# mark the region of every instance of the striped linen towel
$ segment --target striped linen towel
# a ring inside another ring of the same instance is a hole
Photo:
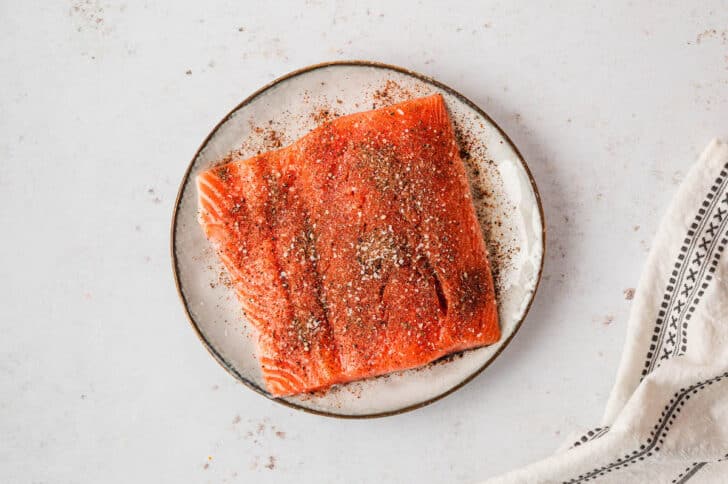
[[[594,482],[617,483],[728,483],[728,258],[723,256],[728,240],[728,144],[716,140],[710,143],[688,174],[661,223],[636,292],[629,319],[626,342],[616,380],[601,424],[570,443],[567,448],[542,461],[490,480],[488,484],[513,483],[571,483]]]

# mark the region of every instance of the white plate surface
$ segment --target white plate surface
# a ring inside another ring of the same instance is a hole
[[[195,176],[232,151],[248,155],[289,144],[327,119],[434,93],[442,93],[458,132],[482,229],[488,245],[496,283],[502,339],[496,344],[456,355],[415,370],[406,371],[335,387],[324,394],[297,396],[277,400],[303,409],[330,415],[356,417],[384,415],[421,406],[445,395],[473,377],[497,356],[517,330],[525,316],[539,282],[543,257],[543,217],[537,190],[524,161],[508,138],[483,112],[457,92],[426,77],[391,66],[359,62],[345,62],[310,67],[285,76],[245,100],[219,124],[200,148],[182,182],[172,227],[172,251],[178,289],[192,324],[211,353],[224,367],[245,384],[268,397],[257,360],[254,337],[232,291],[226,283],[226,275],[197,222]]]

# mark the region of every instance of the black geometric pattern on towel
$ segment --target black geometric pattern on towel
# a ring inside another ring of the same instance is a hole
[[[680,474],[676,478],[671,481],[671,484],[683,484],[691,478],[701,469],[708,463],[705,462],[695,462],[689,466]]]
[[[609,426],[605,426],[603,427],[597,427],[592,429],[585,433],[576,441],[572,444],[570,448],[578,447],[583,444],[596,439],[607,433],[609,430]]]
[[[703,462],[695,463],[684,472],[684,476],[682,473],[677,479],[673,480],[673,483],[678,484],[683,484],[691,478],[699,471],[709,465],[714,463]],[[728,454],[727,454],[714,462],[723,462],[728,460]]]
[[[612,462],[601,467],[594,469],[568,481],[564,481],[564,484],[572,484],[591,481],[612,472],[629,466],[637,462],[642,461],[659,452],[671,427],[679,416],[683,406],[695,395],[705,388],[724,380],[728,381],[728,371],[710,379],[698,382],[675,393],[666,406],[660,417],[650,433],[650,437],[639,448]]]
[[[642,372],[641,379],[648,375],[661,361],[686,353],[688,344],[687,331],[689,322],[700,300],[712,279],[722,253],[728,242],[728,189],[728,162],[723,168],[708,192],[687,232],[665,290]]]

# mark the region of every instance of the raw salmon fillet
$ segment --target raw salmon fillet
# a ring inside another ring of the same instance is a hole
[[[260,362],[267,389],[276,397],[323,389],[336,384],[420,366],[450,353],[494,343],[500,336],[493,283],[487,253],[453,130],[442,96],[435,95],[340,118],[322,125],[288,147],[211,168],[197,176],[201,225],[228,270],[246,317],[257,330]]]

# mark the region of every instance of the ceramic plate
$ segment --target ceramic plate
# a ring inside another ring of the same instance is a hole
[[[536,186],[524,161],[515,147],[495,123],[480,109],[456,91],[424,76],[397,67],[367,62],[337,62],[308,67],[278,79],[243,101],[215,127],[196,154],[182,180],[172,223],[172,259],[177,286],[188,317],[203,343],[216,360],[237,379],[260,394],[273,398],[265,389],[256,356],[255,341],[233,293],[226,283],[226,274],[197,222],[195,175],[232,151],[251,156],[258,152],[287,145],[324,121],[340,115],[363,111],[416,97],[439,93],[443,95],[457,131],[483,233],[487,243],[494,274],[502,332],[502,339],[496,344],[450,356],[421,368],[337,386],[322,395],[304,395],[274,400],[297,408],[331,416],[364,417],[388,415],[428,404],[460,387],[484,369],[507,345],[525,317],[540,279],[544,244],[543,215]]]

